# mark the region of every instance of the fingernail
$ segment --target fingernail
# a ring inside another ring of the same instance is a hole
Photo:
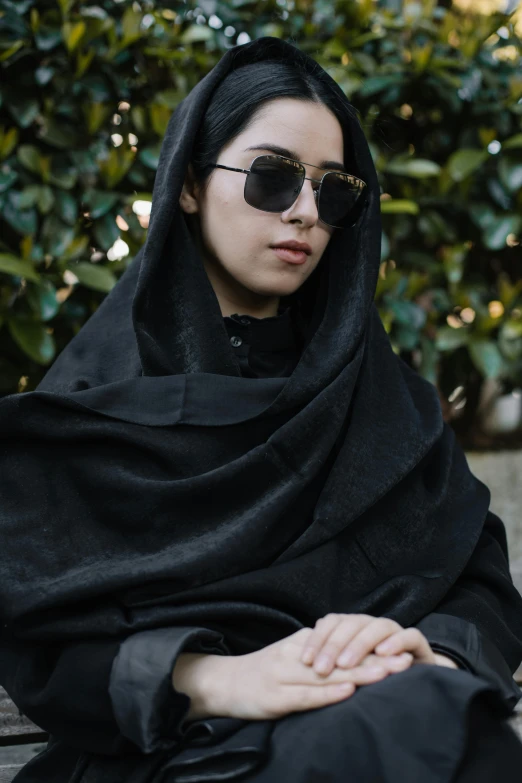
[[[376,647],[376,651],[381,652],[386,652],[390,650],[391,649],[391,645],[387,642],[383,642]]]
[[[302,659],[304,663],[311,663],[313,659],[314,648],[309,648],[305,649]]]

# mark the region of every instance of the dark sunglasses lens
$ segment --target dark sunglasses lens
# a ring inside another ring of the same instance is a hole
[[[286,210],[295,202],[303,182],[304,168],[298,164],[283,160],[274,156],[260,156],[252,164],[250,173],[247,175],[245,187],[245,200],[252,206],[258,209],[271,212],[281,212]]]
[[[354,211],[364,189],[359,183],[348,176],[331,172],[326,174],[323,180],[320,192],[319,201],[319,215],[321,219],[328,224],[334,226],[338,225]]]

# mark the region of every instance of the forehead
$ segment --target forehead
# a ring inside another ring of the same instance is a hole
[[[320,166],[326,162],[325,168],[341,168],[344,161],[344,143],[342,127],[335,115],[323,104],[287,98],[281,98],[269,102],[261,108],[249,127],[237,137],[235,146],[246,157],[251,157],[256,152],[248,148],[258,146],[257,154],[261,154],[263,150],[276,152],[292,158]],[[269,147],[258,147],[267,142]]]

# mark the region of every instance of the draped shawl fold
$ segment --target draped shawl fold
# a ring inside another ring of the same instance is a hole
[[[144,629],[199,625],[222,633],[232,654],[243,654],[313,623],[328,611],[392,617],[404,626],[414,625],[440,608],[475,625],[508,677],[522,659],[522,602],[509,577],[504,527],[489,509],[490,492],[471,472],[451,429],[443,421],[436,389],[394,354],[374,302],[381,247],[380,192],[374,164],[358,116],[339,86],[314,60],[289,43],[267,36],[229,50],[173,112],[164,138],[153,193],[148,240],[108,296],[58,358],[36,390],[0,400],[0,601],[4,639],[33,644],[62,644],[82,640],[123,640]],[[218,304],[178,202],[194,139],[212,93],[233,68],[264,58],[297,61],[330,85],[347,117],[344,129],[345,161],[367,184],[367,199],[355,224],[334,232],[319,265],[294,298],[306,334],[301,359],[289,378],[242,378]],[[478,563],[461,592],[455,592],[469,563]]]

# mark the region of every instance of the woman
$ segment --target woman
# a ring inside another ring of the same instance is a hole
[[[451,429],[443,422],[436,390],[394,354],[373,302],[380,261],[379,185],[370,152],[353,107],[324,69],[289,43],[267,37],[230,49],[174,112],[163,142],[147,241],[112,292],[51,368],[37,390],[0,401],[3,444],[1,545],[2,683],[20,709],[51,735],[47,749],[21,770],[16,783],[148,783],[231,780],[438,783],[519,779],[522,745],[505,722],[522,694],[511,676],[522,658],[522,599],[511,582],[504,525],[489,509],[489,490],[471,474]],[[288,241],[304,245],[304,252],[280,248]]]

